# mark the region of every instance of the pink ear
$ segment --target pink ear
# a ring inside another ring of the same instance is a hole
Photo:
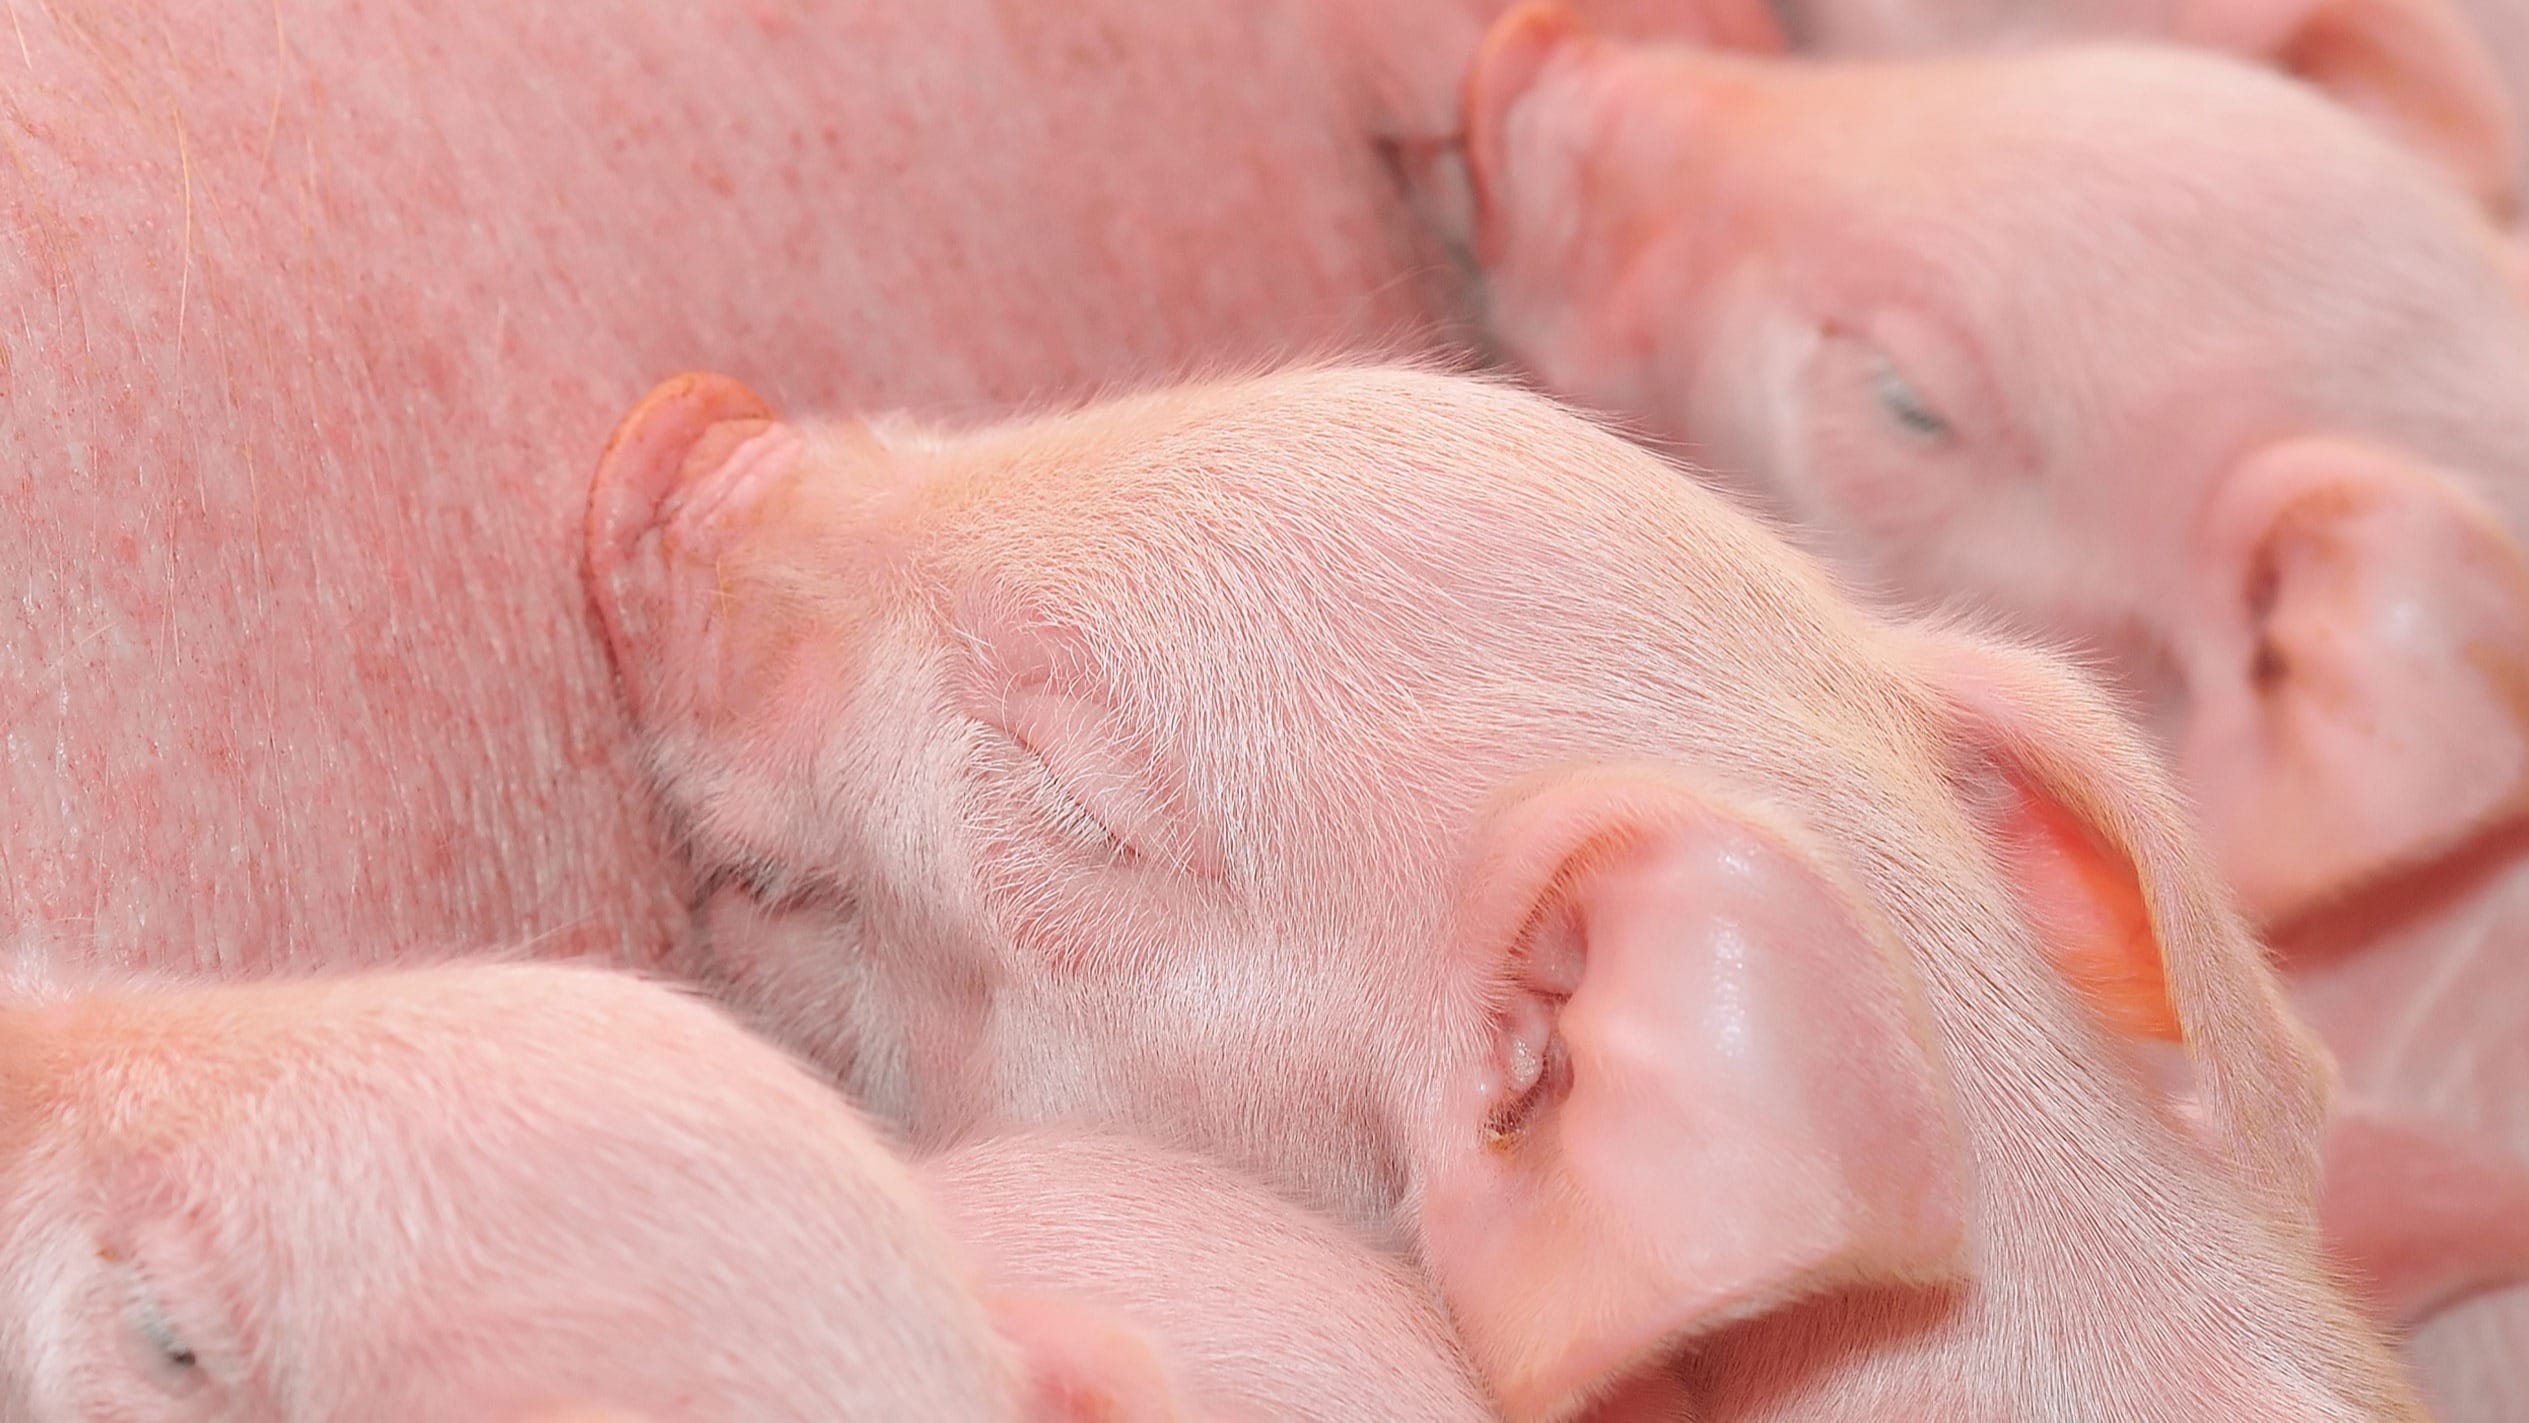
[[[1510,114],[1531,91],[1550,59],[1595,42],[1586,24],[1570,10],[1552,0],[1524,0],[1498,18],[1485,35],[1466,79],[1463,103],[1466,160],[1476,202],[1479,244],[1496,227],[1505,191]]]
[[[1086,1304],[1027,1295],[1001,1294],[989,1302],[999,1332],[1015,1346],[1024,1365],[1022,1418],[1029,1423],[1173,1423],[1186,1415],[1163,1365],[1145,1338],[1127,1325]]]
[[[2157,1029],[2165,1012],[2182,1031],[2214,1141],[2276,1221],[2314,1231],[2318,1136],[2333,1081],[2333,1063],[2285,1001],[2280,986],[2211,872],[2165,773],[2128,723],[2098,690],[2046,655],[1937,632],[1908,631],[1896,640],[1917,645],[1926,680],[1948,707],[1961,781],[1999,787],[2001,797],[1975,797],[2014,898],[2045,949],[2109,1028],[2130,1032]],[[2156,985],[2166,1002],[2149,1001]]]
[[[1466,922],[1475,943],[1505,970],[1494,1065],[1459,1083],[1444,1118],[1460,1136],[1427,1177],[1419,1215],[1423,1248],[1476,1364],[1515,1423],[1565,1416],[1681,1340],[1845,1282],[1940,1282],[1964,1271],[1965,1148],[1907,958],[1873,914],[1795,834],[1701,794],[1667,771],[1606,769],[1538,791],[1492,827]]]
[[[2434,855],[2521,808],[2529,789],[2529,561],[2492,512],[2449,478],[2391,451],[2314,437],[2267,448],[2239,468],[2209,514],[2199,564],[2205,571],[2195,643],[2183,651],[2192,705],[2180,757],[2222,867],[2252,911],[2273,920],[2307,909],[2378,873]]]
[[[2471,1294],[2529,1279],[2529,1166],[2492,1143],[2420,1118],[2402,1118],[2372,1103],[2356,1100],[2340,1103],[2325,1142],[2321,1218],[2330,1250],[2355,1274],[2355,1292],[2391,1327],[2406,1327]]]
[[[2494,216],[2507,219],[2516,211],[2519,154],[2513,106],[2499,70],[2465,15],[2439,0],[2195,0],[2180,7],[2178,38],[2269,62],[2366,115],[2417,152],[2441,165]]]

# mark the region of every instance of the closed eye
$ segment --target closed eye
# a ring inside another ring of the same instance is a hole
[[[1098,817],[1081,798],[1076,797],[1039,750],[1017,734],[1005,733],[1026,764],[1032,803],[1054,830],[1113,864],[1131,863],[1139,858],[1132,845]]]
[[[1885,354],[1876,356],[1872,376],[1873,390],[1883,409],[1904,429],[1928,439],[1944,438],[1952,432],[1952,426],[1905,377]]]
[[[1209,877],[1220,874],[1220,849],[1195,813],[1183,771],[1156,739],[1101,694],[1093,658],[1059,620],[1019,619],[994,601],[971,604],[966,636],[978,654],[978,676],[965,688],[965,712],[1004,745],[987,754],[1002,777],[1024,776],[1007,788],[1026,798],[1026,812],[1039,828],[1070,840],[1108,866],[1149,865]]]
[[[130,1290],[124,1316],[144,1369],[158,1386],[178,1394],[190,1393],[205,1382],[200,1353],[176,1322],[147,1275],[134,1268],[130,1275]]]

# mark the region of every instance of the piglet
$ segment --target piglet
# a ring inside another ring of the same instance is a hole
[[[2332,1153],[2329,1224],[2369,1299],[2402,1323],[2529,1273],[2516,1222],[2529,1216],[2529,1070],[2516,1029],[2525,931],[2521,837],[2529,770],[2529,316],[2513,287],[2511,248],[2436,175],[2308,92],[2245,67],[2175,50],[2097,47],[1902,64],[1771,62],[1601,40],[1553,7],[1527,6],[1495,27],[1465,90],[1489,321],[1500,348],[1547,384],[1697,458],[1834,558],[1850,581],[1912,604],[1950,603],[2101,660],[2181,773],[2227,881],[2269,926],[2341,921],[2325,954],[2295,949],[2301,995],[2367,1093],[2338,1124],[2345,1140],[2399,1145]],[[2484,1318],[2464,1347],[2430,1346],[2446,1399],[2489,1421],[2528,1411],[2529,1291],[2512,1291],[2507,1327]]]
[[[11,1421],[278,1419],[284,1423],[498,1421],[1163,1419],[1176,1416],[1160,1366],[1138,1337],[1095,1314],[1013,1295],[987,1298],[905,1167],[840,1097],[794,1061],[683,992],[586,968],[480,965],[248,986],[97,990],[0,1010],[0,1410]]]
[[[1705,1420],[2343,1420],[2417,1417],[2403,1377],[2317,1257],[2313,1175],[2329,1081],[2141,745],[2095,691],[2048,657],[1954,630],[1890,622],[1844,598],[1817,564],[1651,455],[1535,395],[1407,368],[1321,368],[1181,387],[960,433],[895,419],[789,421],[725,376],[672,379],[629,414],[599,464],[588,519],[589,579],[661,790],[691,846],[709,942],[698,972],[929,1145],[1046,1123],[1099,1123],[1188,1144],[1412,1256],[1430,1276],[1481,1378],[1513,1423],[1575,1418],[1616,1389],[1688,1401]],[[2175,1045],[2191,1113],[2145,1069]]]

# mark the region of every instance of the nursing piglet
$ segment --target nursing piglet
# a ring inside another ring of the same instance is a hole
[[[1554,389],[1678,447],[1807,532],[1858,582],[1910,602],[1963,602],[2116,657],[2118,678],[2172,745],[2227,876],[2257,914],[2278,919],[2437,851],[2529,802],[2529,564],[2513,531],[2529,508],[2529,311],[2508,286],[2498,240],[2442,184],[2326,104],[2250,69],[2174,50],[2100,48],[1913,64],[1806,64],[1604,43],[1550,6],[1530,6],[1500,24],[1468,85],[1468,157],[1478,183],[1487,319],[1503,351]]]
[[[1910,64],[1771,63],[1602,42],[1551,8],[1530,7],[1497,26],[1468,85],[1466,121],[1491,324],[1501,348],[1552,387],[1693,455],[1833,555],[1855,582],[1911,603],[1951,602],[2100,659],[2177,763],[2229,881],[2267,923],[2342,921],[2326,954],[2299,954],[2301,997],[2370,1099],[2338,1124],[2347,1139],[2400,1145],[2336,1153],[2329,1222],[2384,1306],[2405,1319],[2529,1269],[2529,1057],[2517,1028],[2529,910],[2517,825],[2529,798],[2529,487],[2529,314],[2513,290],[2508,247],[2435,176],[2327,104],[2248,68],[2176,51],[2096,48]],[[2515,1294],[2505,1332],[2482,1323],[2456,1354],[2427,1339],[2445,1398],[2490,1421],[2528,1410],[2529,1293]]]
[[[911,1176],[830,1087],[705,1004],[663,987],[580,968],[483,965],[265,985],[91,993],[0,1006],[0,1419],[156,1423],[219,1419],[415,1423],[449,1420],[982,1420],[1174,1418],[1162,1370],[1138,1335],[1018,1293],[988,1303]]]
[[[892,420],[789,423],[725,377],[671,380],[626,417],[599,466],[588,520],[590,581],[663,793],[686,830],[709,923],[706,973],[765,1026],[820,1057],[925,1142],[1054,1121],[1116,1123],[1201,1149],[1416,1255],[1445,1301],[1479,1375],[1517,1423],[1576,1416],[1613,1387],[1672,1391],[1706,1419],[2333,1420],[2417,1417],[2394,1362],[2317,1266],[2310,1200],[2325,1077],[2140,746],[2094,692],[2047,658],[1859,610],[1804,556],[1649,454],[1541,399],[1479,381],[1378,368],[1304,371],[1176,389],[958,434]],[[2173,1038],[2191,1055],[2199,1135],[2143,1062]]]
[[[1368,1417],[1400,1423],[1481,1423],[1494,1417],[1426,1285],[1343,1229],[1202,1156],[1114,1134],[1044,1129],[976,1142],[922,1164],[919,1171],[956,1232],[998,1285],[1021,1293],[1094,1303],[1163,1347],[1188,1408],[1209,1423],[1344,1423]]]

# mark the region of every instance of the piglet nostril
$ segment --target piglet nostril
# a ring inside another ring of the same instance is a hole
[[[657,523],[662,506],[676,493],[689,455],[720,423],[772,419],[772,409],[746,385],[726,376],[697,372],[676,376],[654,388],[619,423],[602,454],[593,483],[586,524],[587,553],[592,577],[602,581],[616,571]]]
[[[699,372],[671,377],[644,396],[617,426],[599,460],[593,480],[585,522],[586,575],[618,672],[638,711],[655,672],[676,592],[663,548],[662,527],[672,515],[684,523],[729,493],[716,487],[708,495],[685,487],[696,471],[711,466],[699,456],[772,428],[772,408],[743,383],[723,375]]]

